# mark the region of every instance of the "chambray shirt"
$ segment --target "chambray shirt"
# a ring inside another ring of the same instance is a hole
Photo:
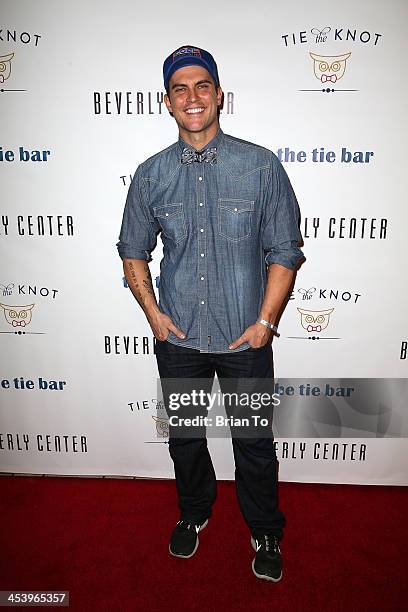
[[[267,280],[267,266],[274,262],[293,270],[303,255],[297,244],[301,241],[297,201],[286,173],[278,159],[270,150],[226,134],[219,128],[215,137],[206,147],[217,147],[217,163],[203,163],[181,164],[181,150],[188,145],[182,139],[148,159],[137,168],[128,192],[119,239],[117,246],[120,257],[150,261],[160,232],[163,244],[163,257],[160,264],[159,307],[187,337],[183,341],[170,331],[167,341],[207,353],[228,353],[248,349],[250,345],[246,342],[233,351],[227,347],[250,325],[254,324],[259,316]]]

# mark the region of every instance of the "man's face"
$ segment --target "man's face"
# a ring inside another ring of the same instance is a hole
[[[221,105],[222,93],[221,87],[216,88],[213,79],[207,70],[200,66],[187,66],[177,70],[169,80],[169,95],[166,94],[164,98],[167,109],[172,113],[180,129],[189,132],[200,132],[218,123],[217,108]]]

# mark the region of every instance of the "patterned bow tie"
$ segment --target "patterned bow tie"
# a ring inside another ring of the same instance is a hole
[[[204,150],[200,152],[198,152],[193,149],[188,148],[184,148],[181,155],[181,164],[189,164],[195,162],[204,162],[213,164],[217,162],[217,147],[213,147]]]

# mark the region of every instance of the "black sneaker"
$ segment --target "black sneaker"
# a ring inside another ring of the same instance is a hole
[[[182,558],[189,558],[193,556],[198,548],[199,542],[198,533],[207,526],[208,522],[207,518],[204,523],[200,524],[200,523],[189,522],[185,520],[179,520],[176,525],[171,536],[169,547],[169,552],[174,556]]]
[[[281,552],[279,546],[279,540],[277,536],[272,534],[266,534],[262,535],[259,535],[255,538],[251,536],[251,543],[256,553],[256,555],[252,563],[252,570],[256,577],[266,580],[276,582],[280,581],[282,577],[282,561]]]

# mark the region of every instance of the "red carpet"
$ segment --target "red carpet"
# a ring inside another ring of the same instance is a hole
[[[221,482],[213,516],[200,538],[200,548],[191,560],[182,560],[171,557],[167,550],[169,534],[178,518],[174,482],[168,481],[18,477],[0,477],[1,546],[0,590],[70,590],[71,609],[80,611],[97,610],[197,611],[210,610],[275,610],[280,612],[335,611],[407,611],[408,581],[408,492],[406,488],[281,483],[280,504],[287,517],[287,527],[281,547],[284,555],[284,579],[277,584],[260,581],[253,576],[250,565],[253,557],[247,529],[238,510],[233,482]]]

